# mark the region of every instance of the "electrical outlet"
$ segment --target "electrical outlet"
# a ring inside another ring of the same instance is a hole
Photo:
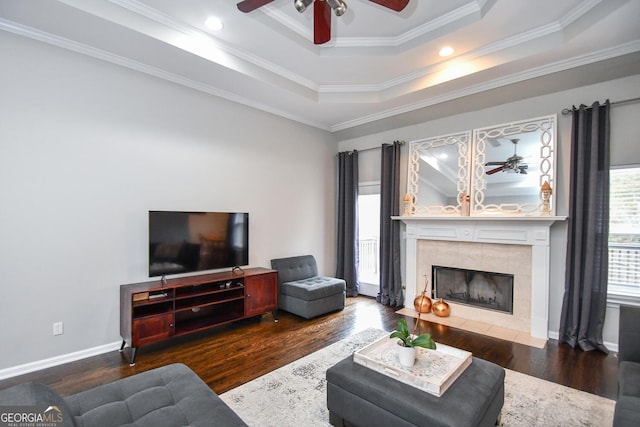
[[[63,322],[55,322],[57,323],[53,323],[53,335],[62,335],[63,333]]]

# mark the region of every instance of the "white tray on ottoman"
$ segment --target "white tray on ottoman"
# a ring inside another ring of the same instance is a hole
[[[472,362],[472,353],[442,344],[438,344],[435,350],[416,347],[416,363],[410,368],[400,365],[398,358],[398,347],[397,340],[384,337],[354,353],[353,358],[354,362],[369,368],[411,386],[436,396],[442,396],[453,383]]]

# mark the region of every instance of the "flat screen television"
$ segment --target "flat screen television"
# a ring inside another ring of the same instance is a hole
[[[239,267],[248,265],[249,245],[249,213],[227,212],[188,212],[166,211],[149,211],[149,276],[151,277],[218,269]]]

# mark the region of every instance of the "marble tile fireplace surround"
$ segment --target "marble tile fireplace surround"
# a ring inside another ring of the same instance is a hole
[[[432,265],[513,275],[513,314],[451,302],[452,316],[485,323],[522,332],[536,338],[548,339],[549,271],[549,246],[550,226],[562,217],[424,217],[401,216],[393,219],[403,221],[406,225],[405,243],[406,265],[405,278],[406,282],[406,308],[413,308],[413,299],[424,290],[426,277],[429,283],[427,290],[431,296],[432,276]]]

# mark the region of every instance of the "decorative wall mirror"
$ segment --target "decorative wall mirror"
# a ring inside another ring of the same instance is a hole
[[[555,205],[549,197],[555,185],[556,115],[483,128],[474,130],[474,156],[471,177],[472,182],[471,215],[510,215],[514,216],[537,215],[555,215]]]
[[[432,216],[439,215],[459,215],[465,211],[463,204],[467,203],[465,199],[469,192],[471,131],[413,141],[410,144],[407,193],[407,214],[412,215]]]
[[[492,126],[473,130],[473,139],[470,131],[412,141],[410,145],[407,191],[404,215],[427,216],[487,216],[491,215],[518,216],[555,216],[555,206],[550,195],[555,187],[556,149],[556,115]]]

